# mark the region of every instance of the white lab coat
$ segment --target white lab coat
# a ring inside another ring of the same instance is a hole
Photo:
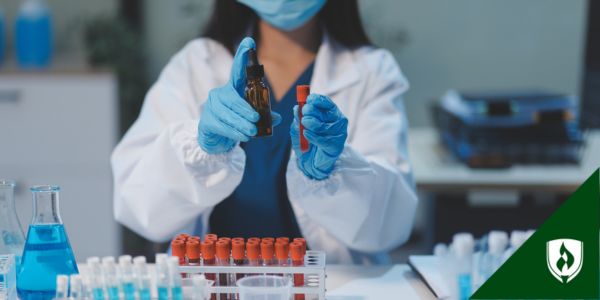
[[[374,258],[380,262],[383,254],[405,242],[410,235],[417,203],[407,151],[407,124],[401,95],[408,89],[408,84],[391,54],[387,50],[366,46],[353,50],[346,49],[325,34],[317,55],[311,85],[311,92],[330,96],[349,121],[348,138],[344,150],[329,178],[322,181],[310,180],[298,168],[293,150],[288,163],[286,176],[289,199],[301,231],[310,248],[324,250],[330,263],[364,262]],[[208,222],[213,207],[230,195],[242,180],[245,163],[245,152],[238,146],[226,154],[209,155],[200,148],[197,142],[197,128],[203,105],[211,89],[224,85],[229,79],[232,56],[223,46],[210,39],[200,38],[190,42],[172,58],[148,93],[139,117],[115,149],[111,159],[114,176],[114,215],[119,222],[150,240],[164,242],[180,232],[192,232],[198,219],[204,234],[209,231]],[[290,130],[277,127],[273,130]]]

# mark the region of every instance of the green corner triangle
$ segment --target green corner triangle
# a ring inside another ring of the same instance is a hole
[[[500,268],[474,293],[471,299],[600,299],[600,264],[599,260],[600,234],[600,171],[597,170],[569,198]],[[549,242],[561,239],[580,240],[583,244],[561,241]]]

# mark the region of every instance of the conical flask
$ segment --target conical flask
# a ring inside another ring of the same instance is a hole
[[[33,201],[33,217],[28,232],[23,254],[21,268],[17,277],[17,289],[20,300],[50,300],[55,296],[56,284],[56,276],[60,274],[68,275],[78,273],[76,262],[65,230],[59,212],[59,186],[37,186],[31,188]]]
[[[19,270],[25,240],[21,225],[18,219],[16,212],[14,200],[14,189],[15,185],[14,181],[6,180],[0,180],[0,254],[14,254],[17,270]]]

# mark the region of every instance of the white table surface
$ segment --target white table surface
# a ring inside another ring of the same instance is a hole
[[[500,189],[511,189],[533,191],[572,192],[590,176],[600,165],[600,131],[592,131],[587,134],[585,146],[580,165],[519,165],[504,169],[472,169],[452,158],[439,142],[437,133],[434,128],[415,128],[409,130],[409,151],[410,159],[413,165],[415,180],[420,190],[425,191],[441,191],[462,190],[483,188]]]

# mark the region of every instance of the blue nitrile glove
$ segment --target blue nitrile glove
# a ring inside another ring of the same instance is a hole
[[[258,132],[255,124],[259,119],[259,115],[244,98],[244,91],[246,83],[246,75],[245,71],[248,59],[248,51],[255,48],[255,41],[251,38],[247,37],[243,39],[238,48],[234,58],[229,82],[225,85],[211,90],[203,109],[198,127],[198,142],[201,148],[206,152],[210,154],[217,154],[229,151],[239,142],[246,142]],[[281,122],[281,115],[272,112],[272,121],[274,127]]]
[[[290,130],[292,142],[292,147],[297,157],[297,164],[300,170],[308,177],[312,179],[321,180],[325,179],[330,175],[334,168],[334,164],[342,153],[347,136],[347,127],[348,123],[347,119],[341,112],[330,98],[326,96],[316,94],[312,94],[307,98],[307,102],[303,107],[302,112],[303,116],[302,123],[304,127],[304,134],[309,143],[309,148],[307,152],[301,153],[299,137],[298,106],[294,106],[294,120]]]

